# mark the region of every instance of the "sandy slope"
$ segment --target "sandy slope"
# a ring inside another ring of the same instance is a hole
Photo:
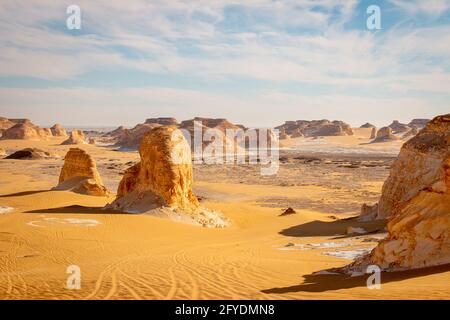
[[[370,230],[382,228],[379,224],[358,224],[351,220],[336,221],[325,212],[301,208],[296,215],[280,217],[281,208],[265,206],[258,200],[262,197],[281,195],[294,199],[299,196],[317,201],[321,200],[326,187],[320,186],[305,186],[287,187],[268,185],[239,184],[228,182],[197,181],[195,188],[206,198],[202,202],[204,206],[221,211],[233,220],[233,225],[226,229],[206,229],[142,215],[109,214],[97,209],[113,199],[84,196],[62,191],[45,191],[55,185],[62,160],[20,161],[0,160],[0,206],[14,207],[14,212],[0,215],[0,297],[4,299],[72,299],[266,299],[314,299],[409,298],[413,299],[450,298],[450,268],[444,267],[428,270],[382,275],[382,290],[368,290],[365,285],[366,278],[329,275],[312,275],[313,272],[344,265],[351,261],[322,254],[329,251],[369,248],[375,245],[368,237],[342,237],[348,225],[358,225]],[[84,146],[98,160],[101,174],[107,185],[115,186],[120,178],[119,169],[106,169],[106,163],[116,162],[122,164],[138,159],[134,153],[121,153],[98,147]],[[0,141],[0,147],[11,149],[32,145],[63,155],[68,147],[52,142]],[[81,290],[66,290],[66,269],[71,263],[81,267]],[[346,243],[347,247],[304,250],[295,250],[300,244]],[[367,192],[371,191],[380,183],[367,181]],[[288,243],[294,243],[295,247],[284,247]],[[337,199],[345,194],[336,193]],[[322,199],[331,203],[335,199]]]

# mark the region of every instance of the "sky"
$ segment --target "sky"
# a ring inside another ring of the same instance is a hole
[[[0,5],[0,117],[27,118],[40,125],[50,125],[56,122],[69,126],[100,126],[133,125],[151,117],[172,116],[182,120],[197,116],[223,118],[250,126],[276,126],[287,120],[308,119],[340,119],[356,126],[368,121],[380,126],[389,124],[394,118],[407,123],[413,118],[430,118],[439,114],[450,113],[450,0],[388,0],[384,1],[348,0],[248,0],[244,1],[202,0],[38,0],[1,0]],[[77,4],[81,10],[81,30],[68,30],[66,8]],[[366,9],[372,4],[380,7],[381,30],[368,30],[366,22],[369,16]]]

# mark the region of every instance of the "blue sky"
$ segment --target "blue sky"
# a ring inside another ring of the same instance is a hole
[[[66,125],[133,125],[149,117],[173,116],[181,120],[195,116],[222,117],[251,126],[275,126],[287,120],[304,119],[341,119],[356,125],[368,121],[382,126],[395,119],[407,122],[412,118],[427,117],[450,112],[450,0],[389,0],[385,1],[321,0],[274,1],[270,0],[227,1],[209,0],[187,1],[115,0],[79,1],[15,1],[3,0],[0,5],[0,116],[29,118],[42,125],[60,122]],[[73,3],[81,7],[82,30],[66,29],[66,8]],[[381,30],[370,31],[366,27],[367,7],[374,4],[381,8]]]

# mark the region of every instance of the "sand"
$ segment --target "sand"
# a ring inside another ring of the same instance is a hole
[[[382,274],[382,290],[369,290],[366,286],[367,276],[357,277],[329,274],[324,270],[349,264],[352,254],[372,249],[384,235],[384,222],[357,222],[353,217],[362,203],[376,200],[388,171],[386,164],[375,167],[342,167],[323,158],[315,164],[292,159],[281,166],[279,178],[266,179],[256,175],[257,169],[246,166],[196,166],[194,172],[194,190],[200,197],[203,206],[222,212],[232,220],[232,226],[222,229],[202,228],[146,215],[130,215],[105,212],[100,208],[113,200],[113,195],[109,198],[87,196],[64,191],[48,191],[57,184],[59,172],[63,162],[62,158],[37,160],[0,160],[0,206],[13,208],[0,215],[0,298],[5,299],[399,299],[450,299],[450,267],[446,266],[416,271]],[[82,145],[95,159],[105,185],[114,192],[124,169],[139,158],[137,153],[115,151],[110,148]],[[63,156],[70,146],[60,146],[61,139],[56,138],[46,141],[0,141],[0,147],[10,151],[28,147],[36,147]],[[325,146],[356,148],[368,138],[354,137],[330,137],[321,140]],[[81,270],[81,290],[66,289],[67,268],[77,264]],[[346,236],[346,230],[350,226],[370,231],[368,235]],[[278,216],[290,205],[298,213],[282,217]]]

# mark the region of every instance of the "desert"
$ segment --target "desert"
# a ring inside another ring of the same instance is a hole
[[[432,134],[442,140],[427,148],[442,164],[433,176],[448,183],[444,160],[449,151],[449,137],[448,115],[430,123],[414,140],[394,140],[371,144],[371,128],[352,128],[353,135],[288,138],[280,141],[280,166],[276,176],[261,176],[258,165],[195,164],[190,157],[178,166],[166,167],[172,161],[166,157],[171,147],[166,136],[175,131],[182,144],[186,141],[173,122],[156,126],[143,135],[140,153],[133,150],[124,150],[113,141],[114,133],[99,133],[97,139],[111,142],[106,146],[87,144],[65,145],[66,136],[42,137],[38,140],[1,138],[0,146],[8,155],[27,148],[37,148],[55,156],[26,159],[0,159],[0,203],[1,207],[0,278],[1,298],[8,299],[390,299],[400,296],[409,299],[443,299],[449,296],[448,252],[440,251],[444,256],[420,268],[404,268],[398,272],[382,272],[383,290],[367,290],[365,276],[356,276],[352,265],[372,253],[378,257],[381,249],[377,249],[392,230],[387,228],[386,214],[377,212],[371,219],[359,219],[363,204],[392,203],[382,197],[382,187],[388,179],[408,179],[389,177],[391,171],[403,144],[418,145],[423,149]],[[150,202],[175,207],[190,216],[201,206],[223,221],[220,228],[208,224],[198,225],[165,215],[142,209],[137,199],[152,199],[157,195],[162,195],[164,202]],[[81,290],[68,290],[65,286],[68,275],[65,270],[72,265],[80,266]],[[442,219],[447,219],[445,230],[448,234],[448,210],[441,209]],[[437,197],[448,199],[446,195],[422,195],[431,201]],[[150,175],[141,171],[140,166],[156,171]],[[424,184],[431,186],[435,179],[430,177]],[[411,147],[403,146],[403,153],[411,152]],[[174,172],[178,175],[160,176],[165,172]],[[66,180],[76,182],[60,188]],[[190,148],[186,146],[183,152],[189,154]],[[441,250],[448,245],[448,236]],[[417,160],[410,157],[411,166]]]

